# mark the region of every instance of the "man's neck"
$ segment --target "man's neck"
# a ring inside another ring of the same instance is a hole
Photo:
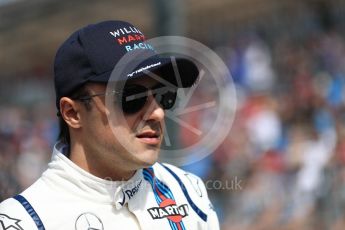
[[[69,157],[71,161],[84,170],[97,177],[108,180],[115,181],[124,181],[128,180],[135,174],[136,170],[123,170],[119,167],[121,164],[112,160],[106,158],[95,152],[86,151],[82,145],[74,144],[70,146],[70,152]]]

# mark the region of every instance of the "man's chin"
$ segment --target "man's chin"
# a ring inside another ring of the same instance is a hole
[[[144,150],[141,154],[140,152],[140,159],[145,166],[146,167],[148,167],[152,165],[158,161],[159,152],[159,148],[155,147],[152,147],[152,148]]]

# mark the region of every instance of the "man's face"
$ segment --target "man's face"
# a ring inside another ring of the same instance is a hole
[[[164,115],[164,111],[157,103],[153,96],[150,93],[144,107],[137,112],[129,114],[123,113],[124,119],[117,118],[122,112],[121,103],[112,95],[112,100],[115,104],[112,111],[105,106],[105,97],[92,97],[91,110],[81,109],[81,114],[82,126],[81,131],[83,138],[83,143],[85,150],[94,154],[94,157],[100,157],[108,163],[114,164],[114,167],[122,167],[123,170],[133,170],[154,164],[157,160],[163,136]],[[156,81],[147,77],[142,79],[130,81],[127,85],[140,85],[150,89],[158,83]],[[106,92],[106,86],[101,84],[90,84],[86,86],[90,95],[102,93]],[[107,115],[111,114],[115,114],[113,118],[109,119]]]

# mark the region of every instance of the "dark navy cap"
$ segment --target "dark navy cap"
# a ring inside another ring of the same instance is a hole
[[[134,52],[140,50],[150,53],[149,58],[144,60],[135,68],[127,74],[118,76],[118,81],[125,81],[129,79],[136,78],[144,75],[142,70],[159,71],[161,77],[179,87],[187,88],[192,86],[199,75],[199,71],[194,62],[184,58],[175,58],[181,79],[181,83],[177,84],[174,74],[173,66],[170,59],[162,57],[156,54],[153,47],[149,44],[145,42],[145,38],[141,31],[131,24],[123,21],[105,21],[93,25],[89,25],[74,32],[61,46],[58,50],[55,58],[54,69],[54,77],[56,96],[56,105],[59,111],[59,101],[64,96],[69,96],[86,83],[91,82],[107,83],[115,66],[123,56],[130,52]]]

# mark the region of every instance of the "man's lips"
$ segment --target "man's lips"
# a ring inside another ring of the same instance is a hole
[[[145,131],[136,135],[137,138],[141,140],[140,141],[145,143],[147,144],[156,145],[160,143],[160,132],[152,131]]]

